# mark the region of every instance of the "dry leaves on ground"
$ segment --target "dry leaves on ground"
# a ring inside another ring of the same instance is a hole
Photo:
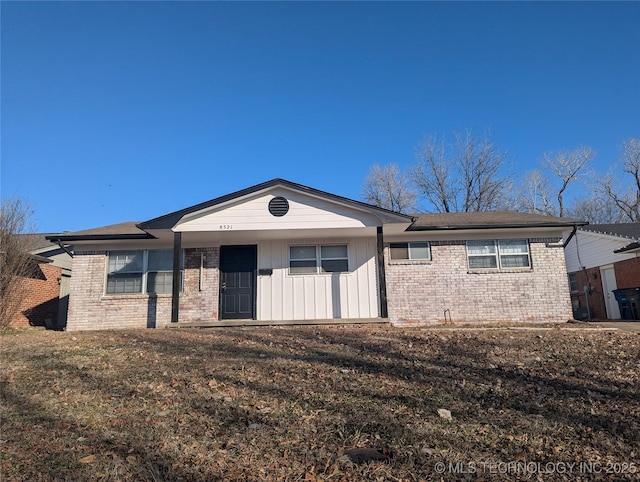
[[[0,385],[2,392],[1,474],[3,480],[185,480],[309,481],[404,480],[593,480],[584,467],[613,468],[612,480],[636,479],[640,448],[640,336],[615,331],[571,330],[559,325],[548,330],[402,329],[375,326],[194,329],[67,333],[36,331],[12,332],[1,335]],[[544,474],[536,463],[556,469],[562,464],[576,464],[573,472],[550,470]],[[494,465],[518,462],[526,469],[518,473]]]

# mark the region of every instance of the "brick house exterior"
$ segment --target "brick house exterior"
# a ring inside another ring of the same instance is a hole
[[[47,263],[32,261],[37,265],[34,269],[34,276],[27,278],[21,278],[21,282],[25,295],[18,312],[10,323],[12,327],[44,326],[48,323],[50,327],[57,323],[60,288],[60,281],[62,270],[60,267],[53,266]]]
[[[21,235],[24,239],[24,245],[28,248],[33,266],[30,270],[32,276],[19,278],[21,286],[20,293],[21,300],[18,311],[8,325],[15,327],[38,326],[52,329],[63,328],[66,322],[66,306],[71,266],[71,257],[63,249],[45,239],[46,234],[33,234],[31,235]]]
[[[511,321],[544,322],[565,321],[571,317],[569,297],[563,270],[564,256],[562,249],[548,247],[549,244],[558,244],[559,238],[530,238],[529,243],[532,257],[536,266],[529,270],[468,270],[465,240],[456,240],[431,243],[433,262],[418,265],[391,262],[387,267],[387,276],[390,304],[390,318],[397,325],[412,325],[416,324],[470,321],[495,322]]]
[[[399,326],[468,321],[473,322],[520,321],[524,322],[567,321],[571,313],[561,237],[575,228],[576,221],[521,213],[465,213],[407,216],[283,180],[277,179],[141,223],[131,222],[52,237],[74,250],[67,330],[158,327],[188,325],[211,326],[305,323],[353,323],[386,322]]]
[[[566,246],[566,260],[570,286],[572,307],[576,318],[597,320],[602,319],[620,319],[621,315],[618,302],[615,297],[616,291],[621,290],[640,288],[640,222],[582,226],[574,237]]]

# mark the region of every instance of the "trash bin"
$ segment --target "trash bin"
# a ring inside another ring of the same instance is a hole
[[[622,319],[627,320],[640,320],[640,287],[633,288],[617,289],[613,291],[615,297],[618,303],[621,316]]]

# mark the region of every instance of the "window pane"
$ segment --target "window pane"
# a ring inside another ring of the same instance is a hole
[[[467,248],[469,254],[491,254],[496,252],[495,243],[491,241],[467,241]]]
[[[501,268],[516,268],[529,267],[529,258],[527,254],[523,255],[517,255],[501,256]]]
[[[348,271],[348,259],[341,259],[339,260],[323,260],[321,264],[322,272],[344,272]]]
[[[148,252],[148,271],[172,271],[173,267],[173,250],[152,250]]]
[[[578,290],[578,286],[577,277],[576,273],[568,273],[570,291],[574,292]]]
[[[316,260],[310,261],[290,261],[290,268],[289,270],[290,274],[313,274],[317,273]]]
[[[528,253],[528,245],[526,240],[499,240],[499,249],[501,254],[515,253]]]
[[[418,243],[410,243],[409,245],[410,255],[410,259],[414,260],[423,259],[430,259],[429,247],[429,243],[425,242],[420,242]]]
[[[172,272],[149,272],[147,278],[147,293],[171,293],[172,289]]]
[[[321,258],[325,259],[330,258],[347,258],[348,256],[347,245],[337,245],[333,246],[321,246]]]
[[[290,246],[290,260],[307,260],[311,259],[316,260],[316,246]]]
[[[143,251],[116,251],[112,252],[109,252],[108,259],[108,273],[124,273],[141,272],[142,270]]]
[[[495,256],[474,256],[469,258],[469,269],[478,269],[497,268],[497,261]]]
[[[107,280],[107,288],[106,290],[107,294],[115,294],[138,293],[142,293],[142,274],[130,273],[131,274],[124,273],[126,274],[109,274]]]
[[[405,260],[409,259],[409,251],[407,243],[390,243],[390,256],[392,260]]]

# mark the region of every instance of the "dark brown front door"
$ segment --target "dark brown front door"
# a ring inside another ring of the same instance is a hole
[[[255,319],[256,289],[257,247],[253,245],[247,246],[221,246],[220,261],[220,319]]]

